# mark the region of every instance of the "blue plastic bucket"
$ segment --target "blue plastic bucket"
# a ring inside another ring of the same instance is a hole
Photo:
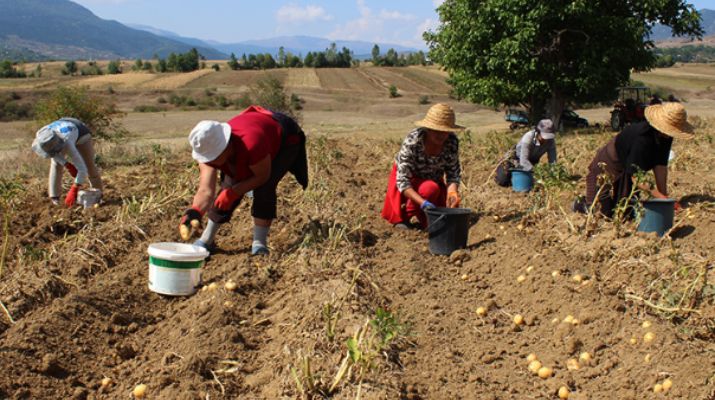
[[[637,228],[638,231],[645,232],[657,232],[658,236],[663,236],[666,232],[672,228],[674,217],[674,208],[675,200],[671,199],[651,199],[643,202],[643,205],[645,212]]]
[[[510,170],[511,174],[511,179],[512,187],[515,192],[527,192],[531,190],[533,186],[533,172],[516,169]]]
[[[469,220],[472,210],[467,208],[443,208],[439,207],[425,210],[428,219],[429,249],[432,254],[443,255],[450,255],[454,250],[466,248],[468,238]]]

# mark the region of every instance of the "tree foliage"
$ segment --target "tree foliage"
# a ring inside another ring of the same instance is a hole
[[[656,21],[671,27],[675,35],[689,35],[699,37],[703,33],[698,12],[683,0],[562,0],[446,0],[438,9],[441,22],[437,29],[424,35],[430,47],[430,58],[448,70],[455,94],[470,101],[492,106],[521,104],[528,108],[532,119],[540,118],[547,106],[556,124],[567,101],[601,101],[613,98],[615,88],[628,82],[631,70],[641,71],[650,69],[656,61],[648,35]]]
[[[79,119],[90,128],[94,138],[115,140],[123,137],[126,133],[125,129],[114,119],[123,114],[113,106],[101,98],[90,94],[86,87],[59,87],[46,98],[38,102],[35,108],[35,118],[38,126],[42,126],[64,117],[71,117]]]

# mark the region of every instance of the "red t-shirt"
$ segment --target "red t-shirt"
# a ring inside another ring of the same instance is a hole
[[[280,149],[282,131],[279,123],[273,119],[271,112],[257,106],[251,106],[228,122],[232,129],[232,135],[228,145],[233,147],[233,153],[230,159],[223,165],[218,168],[236,181],[244,180],[254,175],[249,166],[257,164],[268,155],[274,160]]]

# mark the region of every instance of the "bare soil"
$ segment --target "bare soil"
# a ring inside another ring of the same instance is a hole
[[[107,187],[103,206],[85,211],[51,207],[44,199],[44,178],[39,175],[21,175],[24,190],[12,215],[8,263],[0,284],[0,298],[15,322],[0,311],[0,399],[126,399],[136,384],[145,383],[150,399],[280,398],[321,397],[336,375],[347,352],[346,341],[382,308],[396,315],[406,330],[379,354],[361,380],[354,370],[336,386],[331,398],[398,399],[470,399],[555,398],[559,386],[568,386],[574,399],[715,399],[715,278],[712,237],[715,232],[712,126],[704,123],[698,141],[676,144],[680,160],[670,168],[673,194],[687,209],[676,216],[677,228],[670,239],[634,233],[633,226],[617,227],[600,219],[589,235],[584,229],[585,217],[568,212],[572,191],[554,191],[550,207],[536,206],[547,193],[541,189],[524,196],[496,186],[491,180],[492,168],[513,134],[463,136],[461,146],[464,171],[463,203],[474,210],[467,249],[450,257],[430,255],[426,233],[395,230],[379,218],[389,168],[400,143],[395,140],[310,137],[311,188],[303,193],[289,176],[280,186],[279,217],[271,230],[271,257],[250,257],[251,223],[246,201],[219,233],[219,249],[202,270],[205,288],[192,296],[171,298],[147,290],[147,246],[154,242],[179,240],[176,228],[181,211],[189,205],[198,174],[188,152],[151,152],[146,159],[119,153],[104,165]],[[609,132],[584,131],[567,134],[560,142],[562,161],[575,176],[585,175],[586,159],[611,136]],[[542,380],[528,371],[526,358],[531,352],[555,374]],[[566,362],[586,351],[594,357],[577,370],[567,370]],[[653,394],[653,386],[669,377],[675,383],[667,394]],[[334,308],[334,334],[330,336],[325,311],[327,305]],[[309,358],[312,388],[301,366]],[[223,289],[229,278],[239,284],[236,292]],[[518,327],[512,321],[516,313],[526,322]],[[474,313],[479,306],[488,308],[485,317]],[[651,343],[643,341],[647,331],[656,335]],[[104,376],[112,379],[112,385],[100,387]],[[583,181],[574,176],[578,192],[583,190]],[[561,322],[570,314],[579,324]]]

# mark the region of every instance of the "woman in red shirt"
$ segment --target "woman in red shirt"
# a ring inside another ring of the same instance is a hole
[[[254,236],[252,246],[252,255],[269,254],[267,238],[272,220],[276,217],[276,186],[287,172],[291,171],[305,190],[308,183],[304,132],[295,121],[286,115],[256,106],[251,106],[225,124],[214,121],[200,121],[189,135],[193,158],[199,163],[199,185],[191,207],[185,211],[179,227],[182,238],[186,241],[190,236],[192,227],[198,227],[202,216],[207,212],[209,221],[200,238],[194,244],[213,251],[215,235],[220,225],[229,221],[233,212],[247,192],[253,191],[252,215],[254,219]],[[220,172],[221,189],[216,197],[215,190]]]

